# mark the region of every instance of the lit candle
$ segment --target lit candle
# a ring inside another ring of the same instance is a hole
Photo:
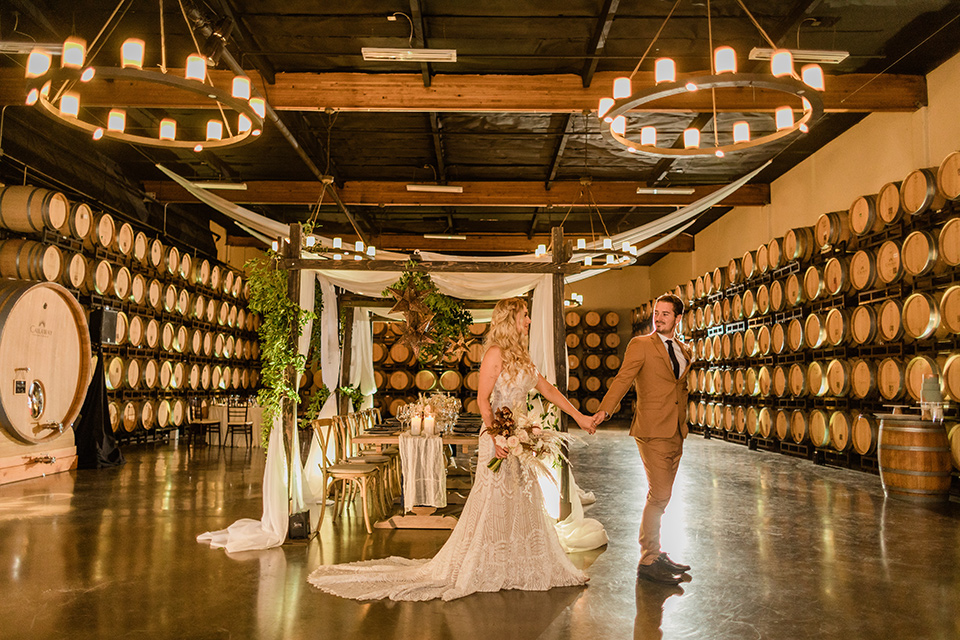
[[[435,418],[432,414],[427,414],[423,419],[423,429],[425,434],[429,436],[436,435],[435,424]]]
[[[411,417],[411,435],[417,436],[420,435],[421,431],[422,418],[418,415]]]

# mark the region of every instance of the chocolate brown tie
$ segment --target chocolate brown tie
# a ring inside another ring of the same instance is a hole
[[[671,340],[665,340],[666,344],[668,353],[673,367],[675,378],[679,378],[680,372],[680,366],[677,358],[674,352],[673,348],[673,344]]]

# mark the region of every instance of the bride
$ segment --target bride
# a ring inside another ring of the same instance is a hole
[[[554,587],[586,584],[588,576],[574,567],[561,548],[554,525],[548,518],[535,471],[521,467],[519,460],[495,444],[492,437],[481,430],[475,482],[452,535],[432,560],[416,560],[397,557],[320,567],[310,575],[309,582],[324,591],[342,597],[361,600],[382,599],[419,601],[439,598],[451,600],[477,592],[492,592],[508,589],[543,591]],[[504,407],[524,411],[528,392],[534,388],[573,418],[581,428],[592,434],[595,430],[591,420],[573,407],[569,401],[536,371],[527,348],[530,320],[525,302],[520,297],[501,300],[495,307],[480,369],[478,401],[485,426],[493,423],[495,410]],[[487,466],[494,457],[505,458],[496,472]]]

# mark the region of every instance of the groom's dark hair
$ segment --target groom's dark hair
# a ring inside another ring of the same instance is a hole
[[[680,298],[672,294],[663,294],[657,298],[655,304],[662,301],[671,303],[674,309],[675,316],[682,316],[684,309],[684,303]]]

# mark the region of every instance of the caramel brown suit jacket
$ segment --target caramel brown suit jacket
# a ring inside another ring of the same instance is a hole
[[[686,375],[692,360],[689,350],[680,342],[674,339],[674,344],[680,348],[687,362],[678,379],[674,377],[673,368],[663,340],[655,333],[633,338],[628,344],[621,367],[598,408],[610,416],[632,384],[636,389],[637,403],[630,431],[632,437],[670,438],[679,430],[682,437],[687,437],[687,404],[688,392]]]

